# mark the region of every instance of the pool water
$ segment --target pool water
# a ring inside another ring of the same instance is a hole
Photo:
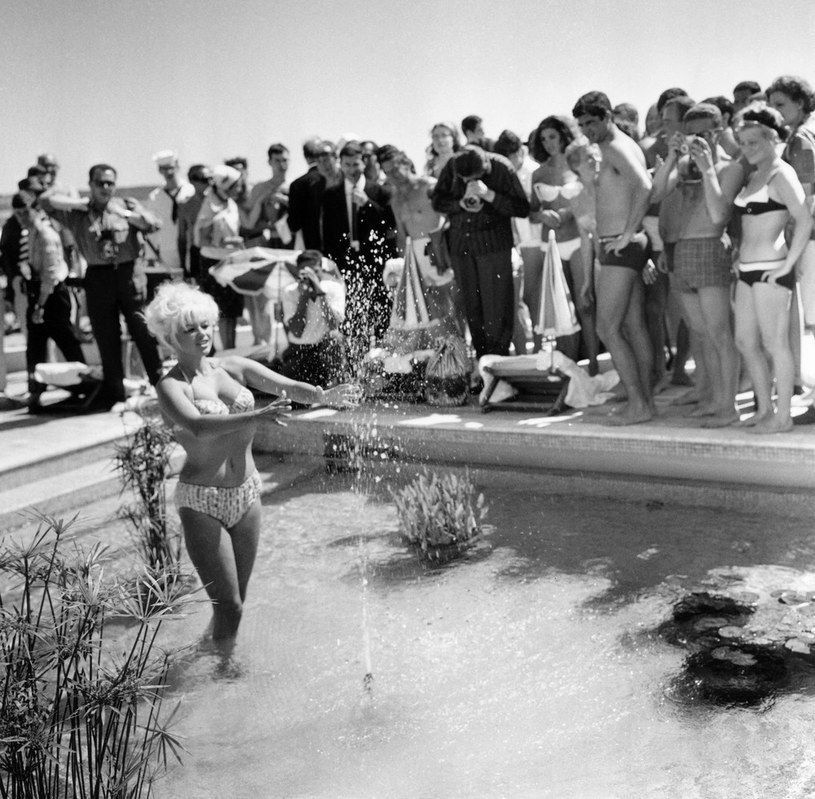
[[[714,583],[722,570],[765,588],[807,578],[815,560],[811,522],[727,511],[540,493],[527,482],[480,472],[475,476],[489,503],[489,533],[465,557],[446,567],[427,568],[401,543],[386,479],[361,494],[351,476],[322,477],[264,497],[264,530],[239,640],[230,657],[203,649],[174,673],[172,695],[183,700],[175,727],[189,753],[155,787],[159,799],[211,797],[354,797],[558,797],[681,797],[685,799],[800,797],[815,795],[815,698],[806,691],[788,692],[754,709],[714,707],[682,701],[673,688],[687,653],[654,633],[676,600],[690,590]],[[171,629],[173,641],[195,640],[207,624],[209,612],[204,606]],[[363,682],[369,667],[374,677],[369,692]]]

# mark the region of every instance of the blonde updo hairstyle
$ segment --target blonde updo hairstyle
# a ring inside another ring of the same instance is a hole
[[[182,282],[164,282],[158,288],[154,298],[145,309],[144,316],[149,331],[162,345],[172,348],[177,347],[177,336],[180,331],[191,324],[210,322],[215,326],[219,317],[218,306],[212,297],[199,289]]]

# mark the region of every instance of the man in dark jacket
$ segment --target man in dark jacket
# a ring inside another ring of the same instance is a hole
[[[450,224],[449,241],[452,264],[463,297],[472,343],[478,358],[486,354],[507,355],[512,337],[514,318],[514,303],[512,261],[513,236],[511,218],[529,216],[529,203],[513,167],[507,159],[473,145],[469,145],[448,161],[442,171],[432,196],[433,208],[446,215]]]
[[[325,190],[322,203],[323,223],[323,252],[337,264],[346,282],[347,294],[346,322],[347,332],[354,354],[358,354],[358,349],[367,346],[371,336],[380,337],[387,327],[390,313],[390,302],[382,278],[382,271],[386,260],[394,256],[396,251],[396,224],[389,202],[389,192],[381,186],[366,181],[361,147],[358,142],[350,141],[340,151],[340,164],[343,180]]]

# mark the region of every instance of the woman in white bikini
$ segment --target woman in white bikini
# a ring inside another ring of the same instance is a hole
[[[160,408],[186,453],[175,496],[188,553],[213,604],[212,640],[232,640],[237,632],[256,553],[261,521],[260,479],[251,453],[257,418],[265,414],[276,420],[290,408],[290,401],[347,408],[357,404],[361,394],[357,386],[341,385],[327,390],[288,379],[247,358],[232,356],[218,360],[206,357],[212,344],[219,311],[212,297],[184,283],[164,283],[144,312],[149,331],[176,354],[177,362],[156,385]],[[281,398],[255,409],[253,394],[246,386]]]
[[[576,138],[574,121],[567,117],[549,116],[539,124],[530,142],[530,154],[541,164],[532,177],[533,196],[531,202],[530,221],[543,223],[544,228],[542,238],[546,241],[549,228],[555,231],[558,247],[564,270],[576,307],[582,330],[582,336],[592,373],[596,372],[599,347],[592,308],[583,302],[587,295],[584,290],[585,274],[581,252],[581,236],[572,208],[572,203],[583,187],[566,159],[565,150]],[[528,304],[534,325],[539,314],[543,260],[541,254],[539,269],[525,267],[524,301]],[[558,340],[558,348],[575,361],[579,360],[581,333]],[[539,340],[535,339],[536,349],[539,349]]]
[[[794,381],[794,364],[788,336],[790,308],[794,278],[794,267],[808,241],[813,222],[805,203],[805,194],[793,168],[781,160],[777,147],[786,134],[781,114],[762,103],[754,103],[743,110],[737,119],[736,134],[744,158],[755,169],[735,201],[735,211],[740,215],[742,225],[735,302],[735,329],[736,343],[750,375],[756,400],[756,413],[740,424],[757,433],[785,432],[792,429],[790,406]],[[785,233],[791,220],[794,224],[794,232],[788,245]],[[772,403],[773,371],[775,376],[776,404]]]

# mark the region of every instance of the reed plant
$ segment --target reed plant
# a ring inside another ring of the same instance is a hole
[[[170,470],[170,464],[175,442],[171,432],[158,415],[143,412],[141,425],[129,436],[124,444],[117,445],[114,458],[123,486],[122,490],[131,489],[136,495],[137,503],[123,506],[119,514],[131,523],[137,547],[149,569],[158,572],[165,572],[178,566],[181,550],[181,537],[177,529],[170,526],[167,513],[166,485]]]
[[[180,743],[166,728],[176,710],[160,721],[163,687],[173,653],[160,650],[155,641],[162,623],[178,614],[181,607],[155,574],[146,575],[138,584],[152,595],[149,603],[129,592],[133,582],[107,576],[106,548],[99,544],[83,550],[65,534],[76,519],[66,522],[40,515],[38,528],[27,544],[5,542],[0,550],[0,687],[0,798],[7,799],[139,799],[150,796],[153,782],[171,757],[180,761]],[[129,617],[128,626],[112,636],[111,619]]]
[[[411,483],[398,491],[392,492],[397,511],[400,533],[407,542],[416,548],[422,557],[427,560],[445,561],[462,552],[481,533],[481,523],[488,511],[483,493],[477,493],[469,472],[458,474],[447,472],[441,475],[424,469]]]

